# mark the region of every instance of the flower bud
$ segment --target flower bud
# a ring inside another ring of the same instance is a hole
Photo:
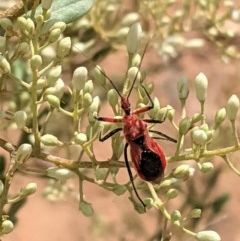
[[[193,218],[200,218],[201,216],[201,214],[202,210],[200,209],[195,208],[197,209],[193,209],[190,214],[190,217]]]
[[[186,100],[189,94],[189,90],[188,79],[186,77],[182,77],[177,83],[178,94],[178,98],[181,100]]]
[[[83,82],[86,82],[88,77],[88,71],[86,67],[79,67],[74,71],[73,75],[72,80],[73,89],[77,90],[81,90],[83,85]]]
[[[47,75],[48,85],[51,86],[55,86],[58,79],[59,79],[62,72],[62,68],[61,65],[59,65],[55,67],[52,67],[49,71]]]
[[[16,123],[18,128],[22,128],[26,125],[27,115],[25,111],[20,110],[20,111],[15,112],[14,117],[14,119]]]
[[[186,117],[180,121],[179,127],[179,131],[180,135],[185,135],[189,130],[191,125],[190,121],[188,117]]]
[[[175,185],[177,181],[175,178],[170,178],[172,179],[167,179],[163,181],[160,185],[160,189],[165,190],[169,190],[173,185],[174,187],[174,183]]]
[[[129,54],[133,54],[137,53],[138,47],[141,39],[142,31],[141,25],[138,23],[134,23],[130,28],[127,37],[127,50]]]
[[[0,55],[0,73],[6,74],[11,72],[11,67],[8,61],[7,60],[4,56]]]
[[[28,18],[26,19],[26,23],[25,27],[27,32],[31,35],[33,34],[35,30],[35,27],[34,23],[31,18]]]
[[[61,35],[62,33],[61,29],[57,28],[52,30],[51,29],[49,36],[48,41],[49,39],[49,43],[53,43],[57,41]]]
[[[239,99],[236,95],[232,95],[228,100],[227,104],[226,109],[227,116],[230,121],[234,121],[236,118],[239,107]]]
[[[169,199],[173,199],[177,197],[178,195],[178,191],[177,190],[172,188],[173,189],[169,189],[167,193],[168,200]]]
[[[201,166],[201,170],[203,173],[207,173],[213,170],[214,166],[212,162],[205,162],[204,163],[203,162]]]
[[[91,105],[92,101],[92,95],[90,93],[86,93],[85,95],[84,93],[83,100],[83,107],[87,108],[88,107]]]
[[[80,201],[79,205],[79,209],[83,214],[83,215],[87,217],[91,217],[93,215],[93,211],[94,212],[91,204],[85,201]]]
[[[129,81],[134,81],[135,77],[137,80],[138,81],[142,80],[141,79],[141,74],[138,67],[132,67],[128,70],[127,75],[127,77],[131,80]]]
[[[58,138],[53,135],[50,134],[46,134],[42,136],[41,137],[40,139],[42,143],[46,146],[61,146],[64,144],[58,140]]]
[[[116,184],[113,189],[112,191],[117,195],[119,196],[122,195],[127,191],[126,186],[122,185],[118,185]]]
[[[95,80],[102,86],[105,86],[106,84],[106,78],[104,70],[99,66],[96,66],[92,72],[94,79]]]
[[[181,220],[182,216],[180,211],[178,210],[174,210],[171,215],[171,219],[173,222]]]
[[[2,222],[1,231],[3,234],[7,234],[11,232],[12,231],[14,227],[13,223],[9,220],[5,220]]]
[[[13,25],[11,20],[8,18],[1,18],[0,21],[0,27],[1,25],[2,29],[7,30],[7,29],[12,28]]]
[[[94,96],[92,103],[89,108],[89,122],[95,122],[95,120],[94,115],[98,113],[99,111],[100,103],[100,99],[97,95],[95,98]]]
[[[207,136],[206,132],[204,130],[198,129],[197,130],[193,130],[192,132],[192,136],[193,142],[197,145],[202,145],[206,143],[208,137]]]
[[[108,169],[106,168],[96,168],[95,170],[95,174],[96,180],[99,184],[99,181],[105,182],[104,181],[108,174]],[[101,182],[100,186],[102,184]]]
[[[159,98],[154,97],[153,100],[154,107],[149,112],[149,117],[153,119],[157,119],[158,118],[158,114],[160,110],[160,103],[158,99]]]
[[[221,236],[220,238],[219,234],[214,231],[209,230],[207,231],[201,231],[196,234],[196,239],[199,241],[221,241]]]
[[[36,192],[37,188],[37,184],[35,183],[28,183],[27,185],[20,190],[20,195],[25,197],[30,195]]]
[[[203,73],[199,73],[195,79],[195,87],[197,98],[200,102],[206,101],[205,100],[207,95],[208,81],[206,77]]]
[[[41,67],[42,63],[42,57],[39,55],[33,55],[30,61],[31,67],[33,69],[39,69]]]
[[[107,96],[109,104],[110,104],[112,108],[116,108],[115,107],[118,103],[118,97],[119,99],[117,91],[114,89],[110,89],[108,92]]]
[[[4,189],[4,185],[1,179],[0,182],[0,197]]]
[[[67,37],[63,38],[63,39],[59,41],[57,48],[57,55],[59,58],[63,58],[67,56],[70,52],[71,48],[71,41],[70,37]]]
[[[26,28],[27,21],[26,18],[21,16],[22,17],[18,17],[17,20],[17,27],[18,25],[20,29],[25,30]]]
[[[126,14],[121,21],[121,25],[124,26],[129,26],[133,24],[139,20],[140,18],[140,17],[139,13],[135,12],[131,12],[131,13]]]
[[[44,96],[44,98],[47,102],[48,100],[48,103],[52,106],[57,109],[60,107],[60,101],[58,97],[54,95],[48,95]]]
[[[30,52],[30,48],[28,43],[26,42],[20,42],[16,51],[17,56],[22,57],[26,55],[26,54]]]
[[[16,161],[21,164],[24,162],[31,156],[32,152],[32,146],[29,144],[25,143],[21,145],[20,145],[17,150],[16,153]]]
[[[72,177],[73,173],[68,169],[64,168],[53,167],[51,167],[47,169],[47,176],[50,177],[63,181],[65,181],[71,177]]]
[[[75,137],[75,138],[74,140],[76,144],[80,144],[80,145],[84,144],[87,140],[87,135],[84,133],[78,133]]]
[[[134,54],[133,58],[132,59],[132,64],[131,62],[132,67],[139,67],[141,63],[142,56],[139,54]]]
[[[47,81],[45,77],[40,77],[37,81],[37,87],[36,85],[37,90],[41,90],[45,88],[47,85]]]
[[[227,116],[226,111],[226,109],[224,108],[220,108],[222,109],[218,110],[215,116],[215,123],[216,127],[220,126],[222,122],[226,119],[226,114]]]
[[[84,95],[85,93],[89,93],[92,94],[94,88],[92,80],[88,80],[84,85],[83,90]]]
[[[183,165],[180,165],[177,167],[172,171],[172,175],[174,178],[181,179],[185,179],[189,177],[189,175],[190,165],[185,164],[181,164]]]
[[[66,28],[66,23],[59,21],[57,22],[55,22],[51,28],[52,31],[52,29],[56,29],[59,28],[63,33]]]

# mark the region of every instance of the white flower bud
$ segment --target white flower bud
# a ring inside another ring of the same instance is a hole
[[[35,183],[28,183],[27,185],[20,190],[20,195],[25,197],[30,195],[36,192],[37,188],[37,184]]]
[[[24,162],[31,156],[32,152],[32,146],[29,144],[25,143],[21,145],[20,145],[16,152],[16,161],[20,163],[21,165]]]
[[[220,238],[219,234],[214,231],[209,230],[207,231],[201,231],[196,234],[196,239],[199,241],[221,241],[221,236]]]
[[[182,79],[181,77],[177,83],[178,95],[178,96],[181,101],[183,98],[183,100],[187,99],[189,93],[189,89],[188,80],[186,77],[182,77]]]
[[[215,116],[215,123],[217,128],[220,124],[221,126],[221,124],[226,118],[227,113],[226,115],[226,109],[224,108],[220,108],[222,109],[218,110]]]
[[[139,13],[135,12],[131,12],[131,13],[126,14],[121,21],[121,25],[124,26],[128,26],[132,25],[140,19],[140,17]]]
[[[17,56],[22,57],[29,53],[30,52],[30,48],[28,43],[26,42],[20,42],[16,51],[17,55]]]
[[[84,95],[86,93],[90,93],[91,94],[92,93],[94,88],[92,80],[88,80],[84,85],[83,90]]]
[[[212,162],[205,162],[204,163],[203,162],[201,166],[201,170],[203,173],[207,173],[213,170],[214,166]]]
[[[83,97],[83,107],[87,108],[88,107],[91,105],[92,101],[92,95],[89,93],[85,93]]]
[[[74,71],[73,75],[72,80],[73,89],[77,90],[81,90],[84,82],[86,82],[88,77],[88,71],[86,67],[79,67]]]
[[[92,72],[94,79],[95,80],[101,85],[104,86],[106,85],[106,76],[102,73],[105,73],[103,69],[99,66],[96,66]]]
[[[75,137],[75,143],[82,145],[83,144],[87,141],[87,135],[84,133],[78,133]]]
[[[193,209],[190,214],[190,217],[193,218],[197,218],[201,217],[202,210],[200,209],[196,209],[198,208],[194,209]]]
[[[118,99],[119,97],[116,90],[114,89],[110,89],[108,92],[107,96],[109,104],[110,104],[112,108],[116,108],[115,107],[118,103]]]
[[[137,53],[138,48],[140,40],[141,40],[142,30],[141,25],[138,23],[134,23],[130,28],[127,37],[127,50],[129,54],[133,54]]]
[[[20,110],[20,111],[15,112],[14,117],[14,119],[16,123],[18,128],[22,128],[26,125],[27,115],[25,111]]]
[[[204,130],[198,129],[197,130],[193,130],[192,132],[192,136],[193,142],[197,145],[202,145],[206,143],[208,137],[207,136],[206,132]]]
[[[128,70],[127,75],[127,77],[131,80],[129,81],[134,81],[134,80],[136,77],[138,82],[139,81],[141,80],[141,74],[138,67],[132,67]]]
[[[63,38],[63,39],[59,41],[57,48],[57,55],[59,58],[63,58],[69,54],[71,49],[71,39],[70,37],[67,37]]]
[[[12,27],[13,26],[12,21],[8,18],[1,18],[0,21],[0,26],[5,30],[6,30]]]
[[[4,189],[4,185],[1,179],[0,182],[0,197]]]
[[[239,107],[239,98],[235,95],[233,94],[229,99],[227,103],[226,110],[228,119],[232,121],[234,121],[236,118]]]
[[[183,165],[180,165],[173,170],[172,173],[173,177],[177,178],[178,179],[185,179],[189,177],[190,165],[185,164],[181,164]]]
[[[64,143],[60,142],[56,136],[50,134],[46,134],[42,136],[41,137],[40,139],[42,143],[46,146],[62,146],[63,144]]]
[[[181,135],[185,135],[188,131],[189,130],[191,125],[190,121],[188,117],[186,117],[180,121],[179,126],[179,132]]]
[[[69,169],[63,168],[53,167],[51,167],[47,169],[47,176],[50,177],[63,181],[65,181],[73,176],[73,174]]]
[[[169,199],[173,199],[177,197],[178,195],[178,191],[177,190],[172,188],[173,189],[169,189],[167,193],[168,200]]]
[[[59,79],[62,72],[62,68],[61,65],[59,65],[55,67],[52,67],[49,71],[47,75],[48,85],[51,86],[55,86],[58,79]]]
[[[173,222],[181,220],[182,216],[180,211],[178,210],[174,210],[171,215],[171,219]]]
[[[49,36],[49,43],[53,43],[57,41],[61,35],[62,33],[62,32],[60,28],[56,28],[56,29],[51,30]]]
[[[32,35],[34,32],[35,31],[35,27],[34,23],[31,18],[27,18],[26,20],[26,24],[25,27],[27,32]]]
[[[206,77],[203,73],[199,73],[195,79],[195,87],[197,98],[200,102],[206,101],[205,100],[207,95],[208,81]]]
[[[31,67],[33,69],[39,69],[41,67],[42,63],[42,57],[39,55],[33,55],[30,61]]]
[[[57,109],[60,107],[60,101],[58,97],[54,95],[46,95],[48,96],[44,96],[44,98],[47,102],[48,100],[48,103],[52,106]]]
[[[5,220],[2,222],[1,231],[3,234],[7,234],[11,232],[12,231],[14,227],[13,223],[9,220]]]
[[[1,55],[0,56],[0,73],[6,74],[11,72],[11,67],[9,63],[6,58]]]

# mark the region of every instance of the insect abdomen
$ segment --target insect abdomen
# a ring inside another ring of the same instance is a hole
[[[145,178],[145,180],[150,181],[156,181],[160,178],[162,177],[164,170],[162,164],[162,160],[161,160],[159,155],[149,149],[146,149],[142,151],[140,160],[139,164],[139,168],[142,174]]]

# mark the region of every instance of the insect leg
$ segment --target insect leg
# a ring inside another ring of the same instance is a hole
[[[159,131],[153,130],[149,130],[149,132],[156,134],[162,137],[152,137],[155,139],[161,139],[169,141],[176,143],[177,141],[177,140]]]
[[[140,197],[135,186],[134,182],[133,177],[129,163],[127,153],[127,149],[129,145],[130,144],[126,143],[124,149],[124,158],[127,169],[130,179],[131,182],[133,187],[134,192],[138,199],[141,203],[143,206],[145,211],[146,204],[145,206],[145,204]]]
[[[120,131],[122,131],[122,128],[117,128],[113,130],[108,133],[104,136],[102,136],[102,130],[100,133],[99,137],[99,141],[101,141],[102,142],[106,140],[115,134]]]
[[[153,109],[154,105],[153,101],[150,96],[146,89],[142,84],[141,82],[141,87],[142,87],[150,102],[150,105],[136,109],[131,113],[134,114],[138,114],[149,111],[149,110]]]

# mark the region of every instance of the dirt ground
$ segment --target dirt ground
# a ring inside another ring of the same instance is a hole
[[[135,212],[127,194],[119,197],[96,186],[88,184],[84,186],[87,200],[92,203],[95,212],[92,218],[84,217],[78,209],[78,205],[75,195],[70,192],[62,201],[56,202],[45,200],[42,194],[48,181],[43,178],[19,173],[14,177],[11,192],[14,193],[29,182],[36,182],[38,186],[37,192],[28,198],[26,203],[17,214],[18,222],[13,232],[1,239],[5,241],[87,241],[91,240],[98,241],[148,241],[159,230],[160,218],[156,210],[152,209],[145,214],[139,214]],[[207,76],[209,83],[206,114],[208,123],[212,123],[216,111],[226,105],[227,100],[233,93],[240,96],[240,74],[239,61],[234,61],[229,64],[225,64],[219,60],[219,56],[211,45],[207,44],[203,49],[195,51],[185,51],[175,60],[163,65],[161,59],[153,49],[149,49],[144,58],[143,67],[147,73],[146,81],[153,81],[155,85],[154,95],[160,99],[161,106],[172,105],[176,110],[176,122],[178,122],[180,114],[180,106],[177,96],[176,83],[183,74],[189,78],[191,90],[187,107],[187,112],[189,116],[200,109],[193,88],[193,81],[197,74],[202,72]],[[231,196],[221,213],[214,218],[211,222],[197,228],[198,230],[209,229],[217,231],[221,236],[223,241],[240,241],[239,225],[240,221],[240,200],[239,177],[231,171],[221,159],[214,160],[215,165],[223,167],[223,171],[214,191],[215,195],[222,193],[227,193]],[[126,54],[123,49],[108,56],[101,64],[109,76],[120,76],[125,73]],[[100,159],[105,160],[111,156],[111,149],[110,142],[96,144],[96,152]],[[161,131],[174,137],[175,132],[169,123],[160,125]],[[1,133],[1,139],[14,140],[14,131],[7,133]],[[173,154],[173,147],[161,142],[167,156]],[[124,181],[128,180],[127,172],[124,168],[118,175],[119,180]],[[175,236],[172,240],[179,241],[193,241],[188,235],[179,239]],[[112,115],[108,107],[104,106],[101,110],[102,114]],[[77,182],[74,178],[71,183],[72,189],[77,189]],[[238,153],[233,156],[238,164],[239,157]],[[166,172],[172,169],[174,165],[169,165]],[[158,70],[158,65],[165,66]]]

